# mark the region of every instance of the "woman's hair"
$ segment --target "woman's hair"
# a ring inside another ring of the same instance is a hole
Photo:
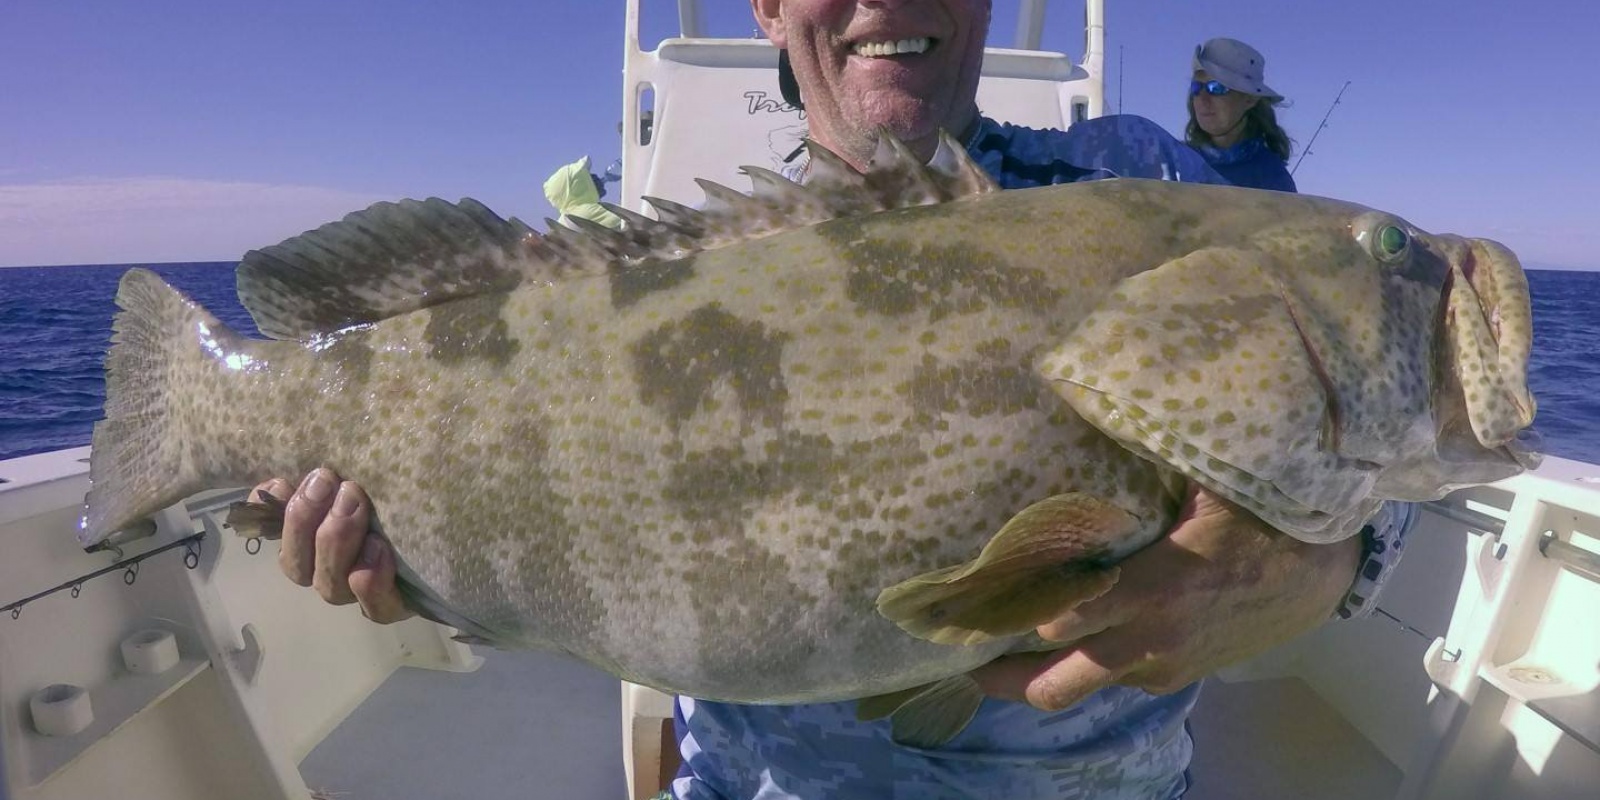
[[[1262,97],[1245,115],[1245,128],[1244,139],[1262,138],[1269,150],[1286,162],[1291,156],[1293,141],[1276,119],[1275,104]],[[1211,137],[1198,124],[1195,116],[1192,95],[1187,102],[1189,119],[1186,128],[1186,142],[1191,145],[1214,146]]]

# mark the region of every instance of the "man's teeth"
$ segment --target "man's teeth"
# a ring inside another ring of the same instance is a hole
[[[867,57],[880,57],[901,54],[925,52],[930,45],[930,39],[924,37],[887,42],[858,43],[854,51],[857,55]]]

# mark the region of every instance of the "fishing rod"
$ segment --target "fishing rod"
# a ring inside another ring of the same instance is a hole
[[[1335,107],[1340,104],[1342,96],[1351,83],[1348,79],[1341,88],[1315,131],[1290,171],[1291,176],[1307,155],[1311,154],[1311,148],[1317,137],[1326,126]]]
[[[1118,114],[1122,113],[1124,108],[1123,95],[1123,53],[1125,46],[1119,44],[1118,75],[1118,84],[1117,105],[1116,110]]]

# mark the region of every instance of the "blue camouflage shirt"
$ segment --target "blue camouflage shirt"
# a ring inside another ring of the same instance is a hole
[[[1110,115],[1075,123],[1067,131],[1031,129],[982,118],[976,131],[966,142],[969,154],[1006,189],[1116,177],[1147,178],[1214,184],[1229,184],[1223,175],[1211,167],[1201,155],[1150,120],[1132,115]]]

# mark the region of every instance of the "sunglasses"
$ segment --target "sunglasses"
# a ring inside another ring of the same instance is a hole
[[[1223,96],[1229,94],[1231,90],[1219,81],[1213,79],[1205,82],[1195,81],[1191,81],[1189,92],[1191,97],[1197,96],[1203,91],[1208,94],[1214,96]]]

